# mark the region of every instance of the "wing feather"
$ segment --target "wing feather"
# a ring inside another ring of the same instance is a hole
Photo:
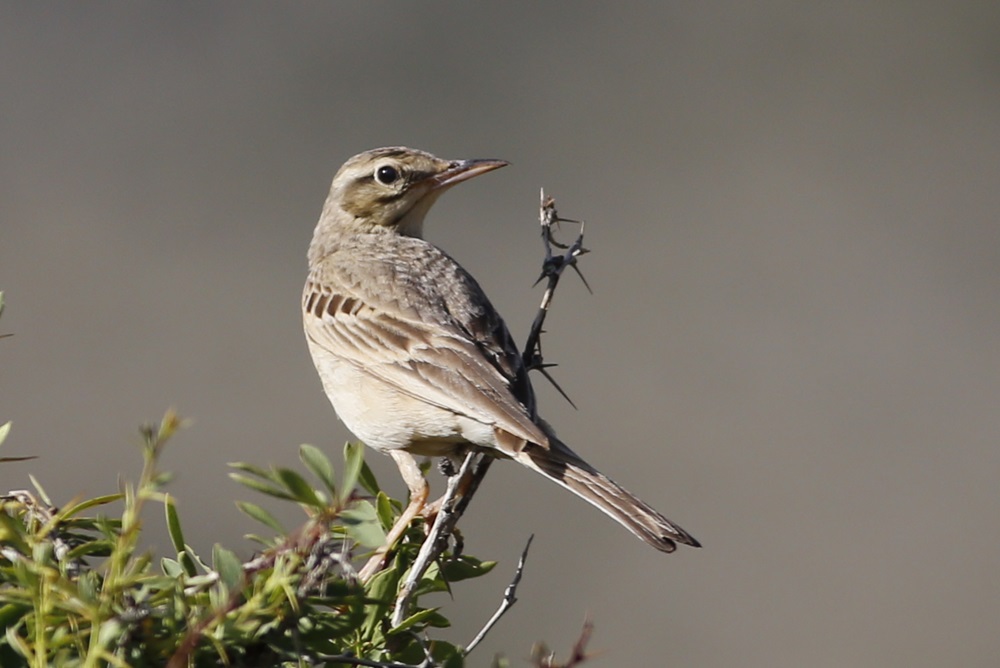
[[[515,396],[511,386],[519,381],[515,374],[522,369],[511,369],[510,355],[503,355],[508,341],[490,341],[497,351],[492,360],[484,354],[483,343],[472,338],[467,328],[451,322],[424,322],[417,313],[380,303],[377,309],[358,294],[338,294],[321,281],[309,281],[304,294],[305,330],[311,341],[341,359],[353,364],[406,394],[439,407],[493,426],[524,440],[547,447],[549,439],[534,421],[529,408]],[[500,327],[507,338],[506,328]]]

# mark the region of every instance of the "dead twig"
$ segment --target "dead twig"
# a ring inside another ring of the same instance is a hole
[[[519,559],[513,578],[506,588],[500,605],[494,614],[477,634],[464,650],[466,656],[484,639],[487,634],[499,620],[517,601],[516,592],[522,576],[528,552],[533,538],[533,533],[528,539]]]

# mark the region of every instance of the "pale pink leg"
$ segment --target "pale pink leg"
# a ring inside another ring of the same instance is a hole
[[[409,490],[410,496],[409,503],[399,518],[388,533],[385,544],[380,547],[360,571],[359,576],[362,582],[366,582],[384,567],[388,553],[405,532],[411,521],[423,512],[430,492],[429,486],[414,457],[408,453],[400,450],[394,450],[389,453],[394,459]]]

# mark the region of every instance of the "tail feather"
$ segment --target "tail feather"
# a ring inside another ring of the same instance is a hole
[[[677,542],[699,548],[700,543],[680,527],[672,522],[640,499],[588,464],[567,446],[553,437],[548,449],[530,443],[515,456],[518,461],[581,497],[614,519],[643,541],[664,552],[674,552]]]

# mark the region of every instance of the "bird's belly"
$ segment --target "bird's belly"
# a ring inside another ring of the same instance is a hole
[[[492,426],[414,398],[350,364],[333,360],[325,360],[317,366],[325,390],[339,418],[351,432],[368,446],[383,451],[403,449],[416,455],[441,456],[458,453],[470,443],[491,448],[495,438]]]

